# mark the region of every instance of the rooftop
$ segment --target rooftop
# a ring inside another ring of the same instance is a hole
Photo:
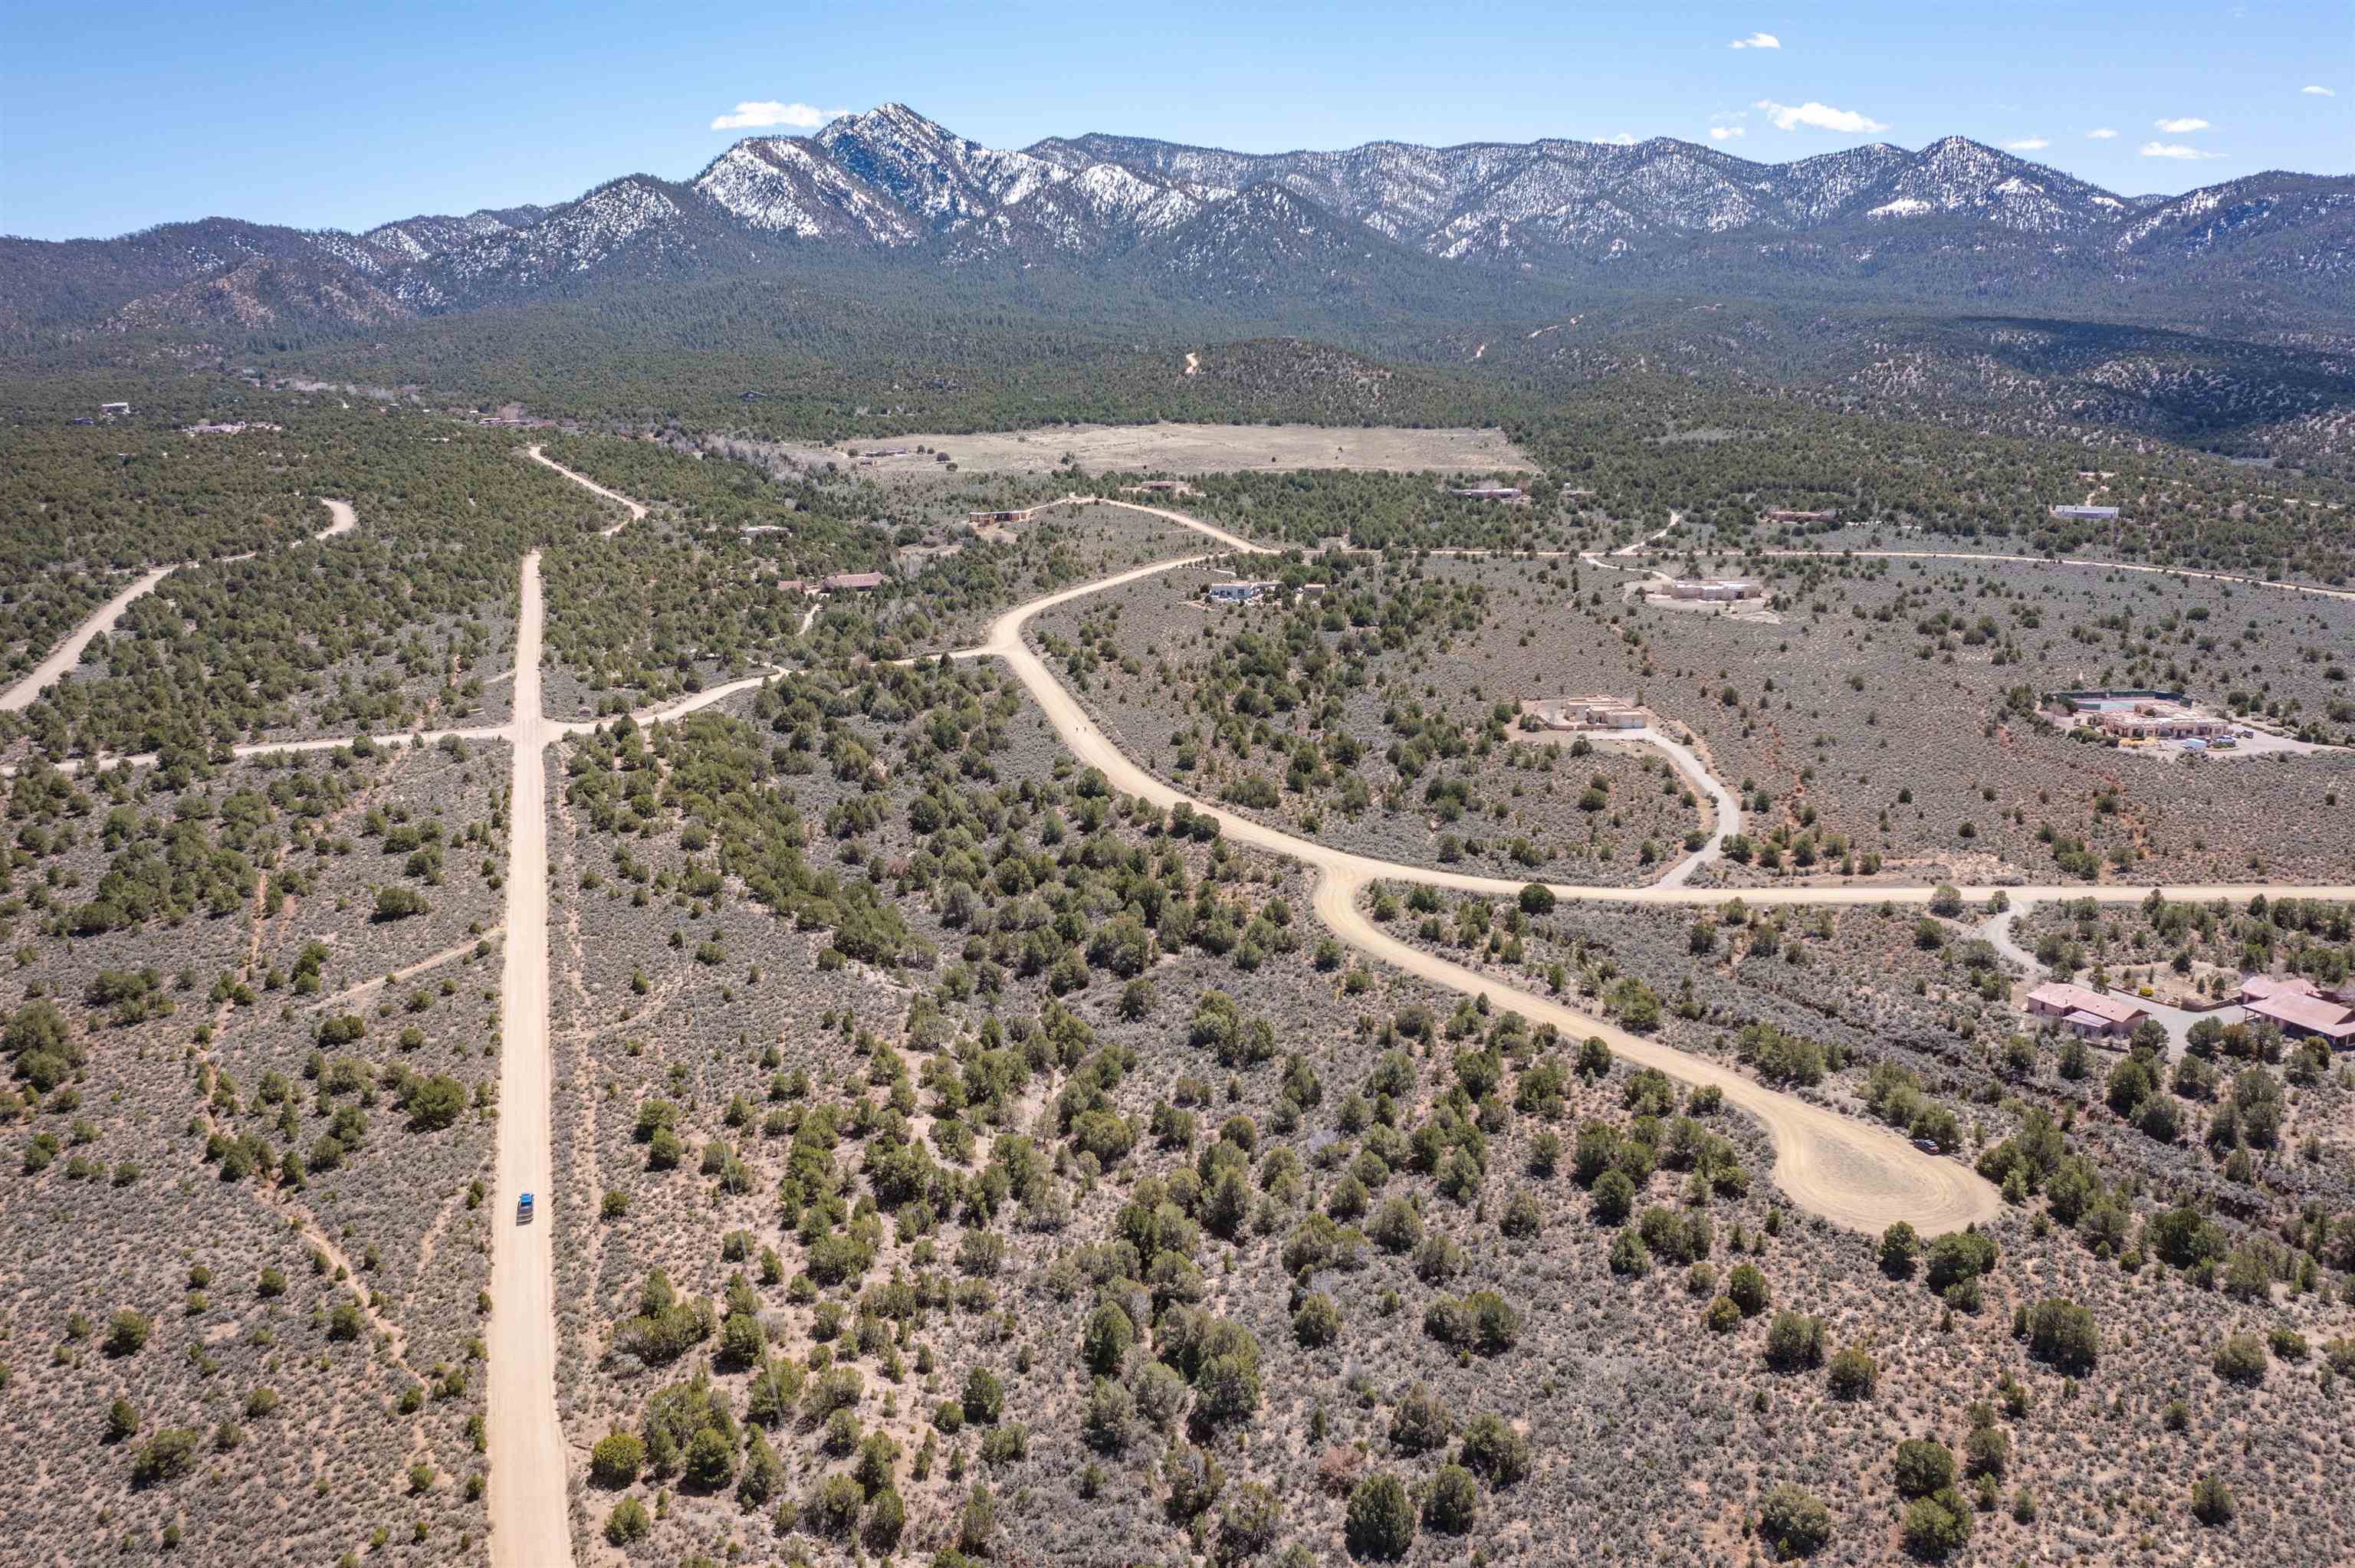
[[[2311,996],[2293,994],[2281,994],[2249,1002],[2246,1011],[2285,1025],[2325,1035],[2339,1041],[2355,1039],[2355,1008]]]
[[[2070,1014],[2083,1012],[2107,1023],[2131,1023],[2147,1015],[2147,1010],[2136,1003],[2068,982],[2049,982],[2030,992],[2029,1001],[2047,1007],[2063,1010]]]

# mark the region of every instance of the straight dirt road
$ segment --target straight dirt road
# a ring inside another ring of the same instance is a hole
[[[17,712],[28,707],[44,691],[78,665],[91,641],[112,629],[132,604],[150,591],[177,567],[166,566],[154,568],[110,599],[73,630],[44,661],[0,696],[0,711]]]
[[[556,1329],[552,1300],[552,1242],[557,1218],[551,1212],[549,990],[545,747],[540,672],[543,620],[538,551],[523,560],[515,671],[512,787],[508,806],[509,856],[506,873],[496,1190],[495,1197],[488,1404],[490,1560],[495,1568],[550,1568],[573,1562],[568,1520],[566,1457],[554,1389]],[[517,1224],[515,1205],[525,1192],[535,1193],[537,1213],[529,1224]]]
[[[2335,599],[2355,599],[2355,588],[2339,588],[2206,570],[2083,558],[1946,551],[1872,549],[1777,549],[1755,552],[1761,558],[1835,559],[1943,560],[1974,563],[2056,566],[2146,574],[2269,588]],[[1614,553],[1623,555],[1637,553],[1633,547]],[[1752,552],[1732,551],[1726,554],[1740,556]]]

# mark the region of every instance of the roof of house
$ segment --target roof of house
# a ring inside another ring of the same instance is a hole
[[[835,574],[824,579],[824,586],[830,589],[845,588],[849,589],[871,588],[881,586],[886,579],[883,573],[877,572]]]
[[[2111,1023],[2131,1023],[2147,1015],[2147,1010],[2135,1003],[2067,982],[2049,982],[2031,991],[2029,1000],[2051,1007],[2091,1014],[2100,1021]]]
[[[2258,975],[2249,977],[2241,983],[2240,993],[2244,1001],[2284,996],[2315,996],[2318,989],[2303,977]]]
[[[2248,1003],[2247,1012],[2285,1024],[2328,1035],[2334,1039],[2355,1039],[2355,1008],[2310,996],[2283,994]]]

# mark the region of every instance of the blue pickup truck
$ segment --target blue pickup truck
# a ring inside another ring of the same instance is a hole
[[[517,1224],[528,1224],[533,1221],[535,1211],[534,1195],[528,1191],[520,1195],[517,1213]]]

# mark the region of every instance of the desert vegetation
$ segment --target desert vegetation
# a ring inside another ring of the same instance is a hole
[[[11,1560],[66,1563],[96,1550],[315,1562],[385,1550],[416,1562],[472,1561],[483,1540],[482,1383],[489,1135],[496,1088],[496,891],[504,861],[504,750],[452,745],[424,751],[369,746],[237,765],[112,770],[84,780],[27,770],[7,786],[16,867],[5,909],[16,961],[0,988],[11,1256],[0,1359],[7,1364],[4,1469],[24,1521]]]

